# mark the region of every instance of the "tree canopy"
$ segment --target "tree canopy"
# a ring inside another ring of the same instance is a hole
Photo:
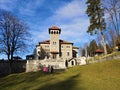
[[[103,47],[104,45],[104,51],[106,55],[107,53],[105,40],[104,35],[103,31],[104,32],[106,26],[104,16],[103,18],[104,14],[104,10],[101,5],[101,0],[89,0],[85,3],[87,4],[87,8],[86,12],[89,18],[90,22],[90,26],[88,28],[87,32],[91,34],[92,36],[95,32],[95,34],[98,32],[100,32],[102,37]]]
[[[27,49],[27,45],[26,41],[27,41],[30,34],[29,34],[27,25],[22,21],[15,16],[11,14],[13,13],[11,13],[6,11],[2,11],[2,14],[0,16],[0,52],[6,54],[8,59],[8,60],[12,60],[13,59],[13,55],[18,52],[23,51],[25,51]]]

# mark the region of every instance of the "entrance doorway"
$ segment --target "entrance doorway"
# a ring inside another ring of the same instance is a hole
[[[71,62],[73,67],[74,64],[74,61]]]
[[[66,59],[65,64],[65,66],[68,67],[68,61]]]

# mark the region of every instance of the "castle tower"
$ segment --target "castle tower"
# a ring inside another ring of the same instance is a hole
[[[53,26],[49,28],[50,40],[50,54],[51,58],[55,59],[59,58],[60,51],[60,47],[59,36],[61,33],[61,29],[56,26]]]

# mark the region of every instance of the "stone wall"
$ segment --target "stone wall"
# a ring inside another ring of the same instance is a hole
[[[109,56],[108,54],[108,56],[100,57],[96,59],[95,59],[92,57],[88,59],[88,63],[93,63],[100,62],[108,60],[120,60],[120,55]]]
[[[26,60],[17,60],[11,61],[7,61],[3,60],[5,61],[1,60],[0,63],[0,76],[4,76],[12,73],[16,73],[25,72],[26,70]]]
[[[65,62],[66,61],[60,60],[27,60],[26,68],[26,72],[33,72],[38,71],[42,68],[41,67],[45,65],[47,67],[49,66],[47,65],[53,66],[54,69],[66,69]]]
[[[53,66],[54,70],[63,70],[64,68],[64,70],[68,67],[72,67],[78,65],[80,65],[80,60],[78,58],[74,58],[66,60],[65,60],[61,58],[60,58],[56,60],[52,59],[37,60],[27,60],[26,68],[26,72],[35,72],[41,70],[44,65],[47,67],[50,65],[51,66]]]

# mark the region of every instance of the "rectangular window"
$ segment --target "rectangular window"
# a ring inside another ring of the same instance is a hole
[[[70,46],[66,46],[66,48],[70,48]]]
[[[53,59],[56,59],[56,54],[53,54]]]
[[[47,46],[46,44],[45,48],[49,48],[48,44]]]
[[[56,45],[56,42],[53,42],[53,45]]]
[[[71,55],[69,54],[71,53],[67,52],[67,56]]]
[[[62,56],[62,52],[61,51],[60,56]]]

